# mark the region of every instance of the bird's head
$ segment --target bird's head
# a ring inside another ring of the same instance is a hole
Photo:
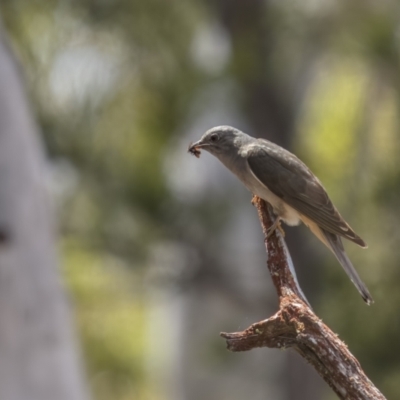
[[[242,143],[248,136],[239,130],[230,126],[218,126],[206,131],[199,141],[189,145],[188,151],[198,157],[200,156],[200,150],[203,149],[218,157],[219,155],[228,153],[228,151],[240,146]]]

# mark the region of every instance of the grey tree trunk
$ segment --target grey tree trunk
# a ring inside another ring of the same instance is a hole
[[[60,280],[55,244],[55,238],[48,195],[46,190],[45,161],[36,125],[29,108],[18,66],[10,51],[0,20],[0,400],[82,400],[88,398],[76,345],[68,302]]]

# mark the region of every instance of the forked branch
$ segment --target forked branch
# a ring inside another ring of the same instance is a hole
[[[335,392],[340,399],[363,400],[385,400],[385,398],[364,373],[357,359],[351,354],[346,346],[315,314],[305,298],[297,281],[290,255],[287,249],[283,238],[278,229],[267,239],[267,230],[274,220],[271,208],[267,203],[256,196],[252,202],[256,206],[264,234],[268,260],[267,265],[279,297],[280,306],[278,312],[270,318],[253,324],[244,331],[235,333],[220,333],[227,341],[228,349],[232,351],[247,351],[256,347],[285,348],[292,348],[308,361]]]

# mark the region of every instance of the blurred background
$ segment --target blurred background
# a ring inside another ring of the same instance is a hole
[[[1,0],[0,11],[11,47],[22,65],[32,111],[39,125],[47,156],[48,184],[56,205],[62,273],[72,304],[90,389],[94,400],[239,400],[250,396],[252,400],[335,399],[333,393],[302,359],[289,351],[262,349],[236,354],[228,352],[218,332],[241,330],[277,311],[277,299],[267,271],[262,232],[249,193],[228,171],[205,151],[199,160],[186,153],[188,144],[214,125],[230,124],[254,136],[268,138],[297,154],[319,177],[344,217],[369,245],[368,251],[346,243],[348,254],[373,295],[376,304],[367,307],[332,255],[304,227],[286,228],[287,240],[303,290],[319,316],[344,340],[372,380],[387,398],[400,398],[400,252],[400,143],[399,126],[400,84],[400,4],[397,0],[336,2],[329,0],[282,1],[174,0]]]

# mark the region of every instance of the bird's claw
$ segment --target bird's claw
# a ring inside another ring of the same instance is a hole
[[[275,231],[277,229],[279,230],[283,237],[285,237],[285,233],[281,225],[280,219],[278,216],[272,226],[268,228],[267,233],[267,239],[271,238],[270,237]]]

